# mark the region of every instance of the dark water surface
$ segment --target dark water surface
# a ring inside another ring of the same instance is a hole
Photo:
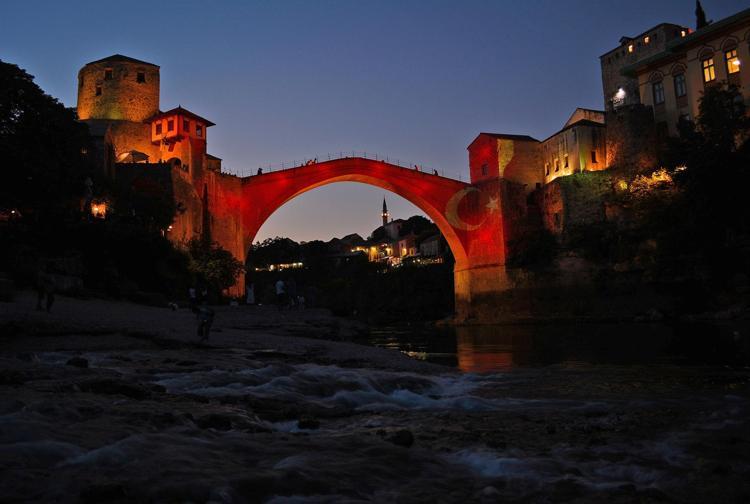
[[[457,368],[466,372],[503,372],[521,368],[531,368],[565,363],[608,364],[622,365],[637,364],[686,364],[735,365],[748,363],[748,350],[744,331],[735,326],[701,323],[680,324],[620,323],[583,323],[579,324],[548,324],[473,326],[450,328],[402,327],[381,327],[370,330],[370,345],[386,348],[397,349],[414,358]]]

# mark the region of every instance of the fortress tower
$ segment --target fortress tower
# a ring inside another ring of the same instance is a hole
[[[159,66],[122,55],[118,54],[86,64],[78,73],[78,115],[80,120],[122,120],[140,123],[159,112],[160,75]]]

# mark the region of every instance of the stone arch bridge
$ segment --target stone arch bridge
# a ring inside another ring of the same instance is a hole
[[[371,159],[352,157],[321,162],[295,168],[242,178],[220,175],[203,184],[204,198],[210,218],[212,238],[244,261],[248,250],[261,226],[278,208],[299,195],[322,186],[338,182],[357,182],[376,186],[395,193],[416,205],[434,221],[444,236],[455,258],[454,276],[456,315],[458,320],[483,319],[482,312],[493,309],[492,298],[507,289],[505,263],[510,251],[509,243],[513,234],[514,210],[525,207],[525,186],[510,182],[500,177],[491,177],[472,184]],[[236,288],[241,293],[242,284]]]

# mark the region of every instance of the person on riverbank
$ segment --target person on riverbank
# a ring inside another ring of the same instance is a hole
[[[281,310],[286,303],[286,287],[285,283],[282,279],[278,279],[275,285],[275,289],[277,300],[278,309]]]
[[[255,304],[255,300],[254,285],[253,283],[249,283],[246,287],[246,304],[249,305],[253,305]]]
[[[297,306],[297,285],[295,280],[292,276],[286,281],[287,301],[288,307],[291,309]]]
[[[54,277],[51,273],[48,264],[39,269],[37,277],[37,310],[43,310],[42,303],[45,302],[45,308],[47,312],[50,312],[55,299],[56,282]]]
[[[215,312],[207,306],[205,302],[196,308],[197,330],[200,342],[207,341],[214,318]]]
[[[188,289],[189,301],[189,308],[191,312],[196,313],[197,311],[197,290],[195,287],[191,287]]]

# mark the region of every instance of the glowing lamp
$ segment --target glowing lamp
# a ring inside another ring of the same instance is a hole
[[[106,202],[95,202],[95,201],[91,203],[91,213],[93,217],[103,219],[106,217],[106,213],[107,209]]]
[[[622,100],[626,97],[626,93],[624,89],[620,87],[614,97],[618,99],[618,100]]]

